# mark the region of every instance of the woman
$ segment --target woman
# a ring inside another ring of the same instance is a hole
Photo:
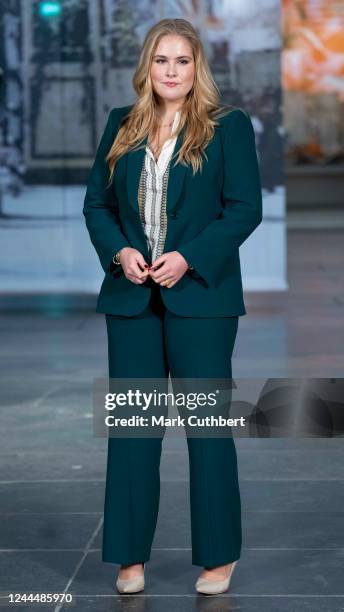
[[[238,327],[238,317],[246,314],[243,298],[238,248],[262,220],[261,188],[254,133],[249,115],[241,109],[221,106],[219,92],[213,79],[198,35],[190,23],[182,19],[164,19],[153,26],[146,35],[133,83],[139,99],[132,105],[111,110],[89,178],[83,211],[90,236],[105,274],[95,310],[106,314],[110,377],[173,378],[231,378],[231,357]],[[160,487],[159,470],[162,439],[147,438],[109,438],[103,533],[103,561],[121,564],[116,584],[120,592],[133,593],[144,589],[144,565],[149,559],[157,519]],[[227,591],[235,563],[241,552],[241,510],[236,451],[232,438],[188,437],[192,550],[192,564],[204,567],[195,585],[198,592],[211,594]]]

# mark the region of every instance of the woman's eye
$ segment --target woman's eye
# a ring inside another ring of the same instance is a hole
[[[188,63],[188,60],[179,60],[181,63],[186,64]],[[166,61],[162,59],[158,59],[157,61],[156,59],[156,63],[164,62]]]

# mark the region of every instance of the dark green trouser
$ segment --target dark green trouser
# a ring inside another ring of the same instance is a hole
[[[231,377],[231,358],[238,326],[238,317],[199,318],[179,317],[166,309],[161,299],[159,287],[153,282],[152,298],[146,310],[140,315],[133,317],[106,315],[108,339],[109,373],[110,378],[150,378],[167,377],[169,371],[172,378],[222,378]],[[162,438],[127,438],[113,437],[108,439],[108,452],[104,517],[102,560],[111,563],[130,564],[149,560],[157,520],[160,494],[160,478],[159,469],[162,445]],[[192,558],[193,565],[209,567],[227,564],[239,558],[242,544],[241,519],[241,504],[238,479],[236,450],[232,437],[187,437],[189,458]]]

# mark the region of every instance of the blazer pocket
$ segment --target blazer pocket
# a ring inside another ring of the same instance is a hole
[[[188,269],[187,272],[192,278],[207,288],[208,286],[207,282],[205,280],[195,269]]]

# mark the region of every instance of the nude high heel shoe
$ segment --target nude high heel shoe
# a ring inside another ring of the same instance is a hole
[[[145,563],[143,563],[143,571],[142,575],[135,576],[131,578],[127,579],[117,578],[116,585],[117,588],[120,593],[136,593],[144,590],[145,583],[144,574],[145,567]]]
[[[225,592],[229,587],[230,581],[237,561],[232,563],[230,571],[229,576],[223,580],[215,581],[211,581],[204,578],[198,578],[198,579],[195,585],[196,590],[200,593],[205,594],[219,594]]]

